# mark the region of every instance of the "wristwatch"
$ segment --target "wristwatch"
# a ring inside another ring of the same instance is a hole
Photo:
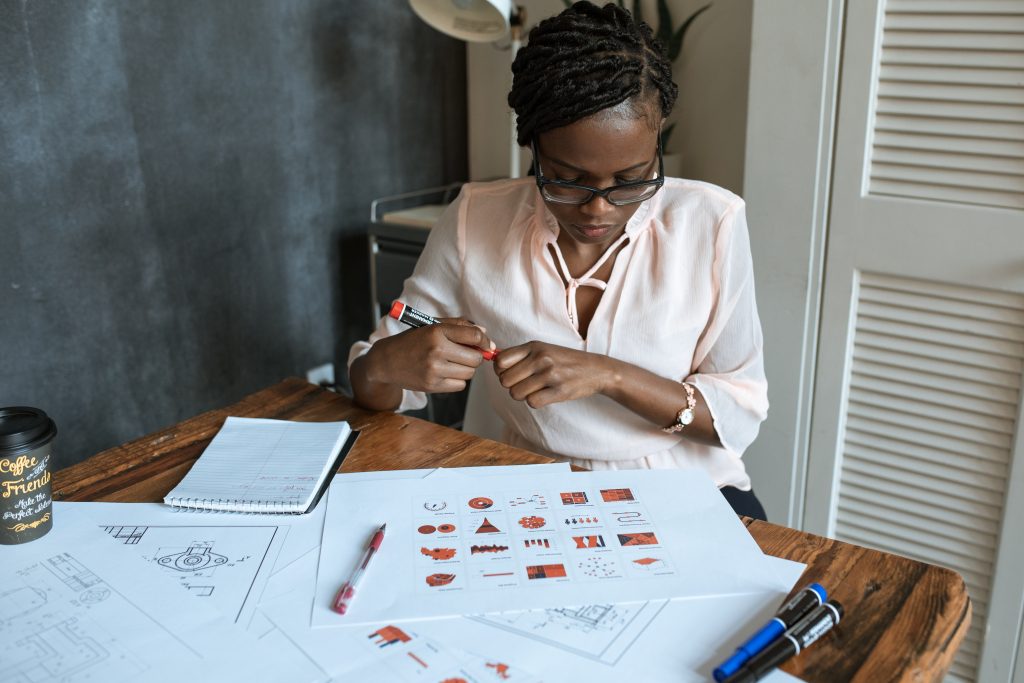
[[[680,431],[694,421],[696,403],[693,385],[684,382],[682,385],[686,391],[687,399],[687,405],[679,411],[673,423],[668,427],[662,429],[667,433],[675,433]]]

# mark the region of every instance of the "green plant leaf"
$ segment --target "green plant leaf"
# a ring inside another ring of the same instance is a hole
[[[697,17],[702,13],[710,8],[712,4],[707,4],[694,12],[679,28],[671,38],[667,46],[669,59],[674,62],[681,52],[685,34]]]
[[[632,13],[633,14],[634,22],[638,24],[644,21],[643,17],[642,0],[635,0]]]
[[[669,46],[673,37],[672,28],[672,17],[667,0],[657,0],[658,26],[655,32],[655,36],[661,44],[666,55],[669,56]]]

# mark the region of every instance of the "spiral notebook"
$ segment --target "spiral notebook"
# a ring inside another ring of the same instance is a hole
[[[302,514],[312,510],[328,485],[332,474],[339,468],[358,434],[345,422],[300,422],[266,419],[228,417],[221,429],[183,479],[163,500],[167,504],[184,509],[266,513]]]

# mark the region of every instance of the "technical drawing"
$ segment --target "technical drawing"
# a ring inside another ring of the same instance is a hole
[[[23,670],[29,676],[28,680],[36,680],[35,676],[44,677],[49,680],[67,679],[110,658],[110,652],[81,628],[76,618],[70,618],[15,641],[15,647],[24,652],[33,652],[32,663],[26,662],[22,664]]]
[[[25,615],[47,604],[47,597],[44,591],[31,587],[21,587],[0,594],[0,624]]]
[[[47,560],[44,566],[53,573],[66,585],[74,591],[83,591],[101,582],[100,578],[81,564],[67,553],[63,553]]]
[[[664,600],[633,604],[601,604],[578,607],[503,613],[466,617],[483,624],[503,630],[613,667],[639,638],[669,601]]]
[[[110,596],[111,592],[107,587],[101,585],[99,586],[95,586],[85,591],[79,596],[79,600],[86,605],[92,605],[97,604],[105,600]]]
[[[105,582],[69,553],[62,553],[18,569],[16,574],[4,572],[4,584],[10,585],[12,578],[22,585],[0,594],[0,661],[4,661],[2,680],[29,683],[55,681],[140,680],[147,667],[125,649],[118,637],[90,618],[91,610],[116,595]]]
[[[155,524],[129,524],[113,523],[102,527],[114,541],[127,546],[123,551],[132,552],[162,568],[167,575],[174,577],[189,594],[209,601],[213,607],[226,614],[233,614],[236,622],[254,610],[257,593],[254,589],[269,556],[280,546],[282,536],[279,527],[270,525],[190,524],[173,525]]]
[[[145,526],[108,526],[103,529],[113,537],[122,541],[126,545],[134,545],[139,543],[145,533],[149,528]]]
[[[195,572],[203,570],[209,567],[225,564],[229,559],[225,556],[212,553],[210,547],[212,543],[201,543],[191,546],[183,552],[164,555],[156,557],[158,565],[183,572]]]

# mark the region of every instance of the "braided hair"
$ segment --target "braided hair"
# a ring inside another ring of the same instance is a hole
[[[555,16],[542,21],[530,31],[527,45],[520,50],[512,66],[513,84],[507,101],[517,114],[517,141],[524,146],[541,133],[570,124],[600,111],[626,102],[632,114],[639,118],[646,116],[653,96],[657,94],[661,117],[667,117],[675,103],[679,87],[672,81],[671,65],[647,23],[636,23],[628,11],[610,3],[600,8],[590,2],[581,1]]]

